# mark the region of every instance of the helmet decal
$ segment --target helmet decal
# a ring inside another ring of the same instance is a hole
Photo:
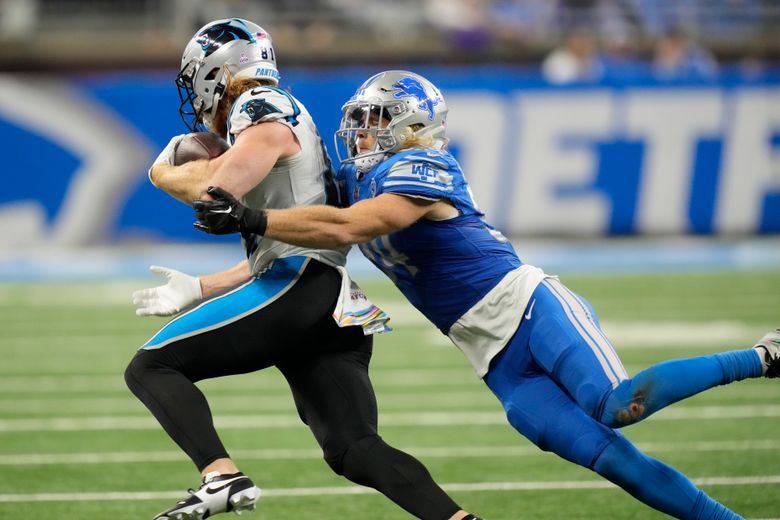
[[[276,86],[280,79],[271,37],[263,28],[251,21],[238,18],[214,20],[199,29],[187,44],[182,55],[181,68],[176,80],[181,102],[179,112],[186,125],[194,130],[204,126],[209,127],[230,79],[258,78]]]
[[[256,43],[254,36],[245,28],[235,24],[245,25],[238,20],[230,20],[228,22],[217,24],[207,28],[199,34],[196,40],[204,52],[204,57],[209,56],[223,45],[236,40],[245,40],[251,43]]]
[[[425,78],[415,73],[401,70],[388,70],[372,76],[362,83],[353,96],[342,106],[342,118],[339,128],[334,135],[337,155],[341,161],[354,163],[359,171],[366,171],[386,158],[404,148],[413,146],[428,147],[446,146],[445,122],[448,111],[446,102],[438,88]],[[373,144],[366,140],[369,135],[374,137]]]
[[[438,96],[433,99],[427,94],[421,82],[414,78],[410,77],[402,77],[393,84],[393,88],[397,90],[393,95],[394,98],[398,98],[410,96],[415,98],[419,103],[418,108],[428,111],[428,119],[433,121],[434,117],[434,107],[442,100]]]

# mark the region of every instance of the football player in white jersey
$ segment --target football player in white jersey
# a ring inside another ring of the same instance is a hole
[[[375,488],[416,517],[431,520],[476,518],[462,510],[435,482],[418,460],[386,444],[377,434],[377,404],[367,370],[372,352],[372,332],[384,330],[387,316],[367,300],[343,270],[346,248],[328,249],[294,246],[247,232],[242,236],[248,259],[226,271],[196,278],[167,268],[153,268],[168,278],[168,284],[135,292],[138,315],[177,315],[138,350],[124,374],[129,388],[147,406],[167,432],[193,461],[203,476],[200,488],[156,516],[154,520],[210,518],[217,513],[253,509],[261,491],[237,467],[217,435],[205,397],[195,385],[196,381],[276,366],[288,380],[301,420],[309,426],[323,450],[325,460],[334,471],[359,484]],[[240,18],[213,21],[199,30],[186,47],[177,81],[181,93],[183,118],[191,117],[192,129],[202,126],[225,137],[232,146],[220,157],[173,166],[173,149],[183,136],[174,137],[149,170],[151,182],[186,203],[205,197],[209,184],[223,185],[252,208],[285,208],[326,203],[326,185],[333,177],[330,162],[308,111],[296,98],[278,87],[279,74],[270,37],[260,26]]]
[[[706,495],[679,471],[642,453],[621,432],[619,428],[640,421],[668,405],[712,387],[748,378],[780,376],[780,329],[768,333],[753,348],[661,363],[630,377],[601,329],[595,312],[586,301],[540,269],[523,263],[507,240],[483,219],[458,163],[446,149],[445,122],[448,108],[439,90],[425,78],[407,71],[387,71],[368,78],[345,105],[338,135],[347,153],[338,176],[346,208],[319,206],[281,210],[244,208],[223,186],[208,188],[215,200],[194,202],[199,229],[214,233],[243,231],[307,247],[342,247],[357,243],[367,258],[388,275],[410,301],[461,349],[476,371],[501,402],[512,426],[542,449],[597,472],[649,506],[677,518],[734,520],[742,517]]]

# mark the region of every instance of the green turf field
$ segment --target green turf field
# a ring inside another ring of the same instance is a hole
[[[170,505],[198,482],[196,471],[124,386],[122,374],[128,359],[165,320],[135,317],[128,293],[150,281],[108,284],[0,284],[0,519],[144,519]],[[374,301],[386,307],[394,317],[395,332],[377,338],[372,372],[380,405],[380,430],[387,441],[418,456],[461,505],[491,520],[530,519],[650,519],[662,517],[590,472],[537,450],[506,425],[499,405],[456,349],[451,346],[385,283],[362,283]],[[769,273],[725,273],[645,276],[565,277],[563,282],[592,301],[630,374],[660,360],[748,346],[770,329],[780,325],[780,271]],[[297,421],[289,392],[280,376],[273,370],[202,383],[226,443],[241,466],[266,493],[255,513],[243,515],[249,519],[402,519],[408,516],[382,496],[365,491],[330,473],[307,429]],[[649,453],[683,470],[714,497],[749,518],[780,518],[780,381],[752,380],[711,391],[674,406],[639,424],[625,429],[625,433]]]

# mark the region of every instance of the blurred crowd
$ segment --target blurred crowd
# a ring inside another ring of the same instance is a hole
[[[447,59],[454,62],[496,56],[506,61],[540,61],[545,77],[555,83],[605,79],[631,79],[649,72],[663,79],[688,78],[712,79],[719,73],[721,61],[746,76],[759,76],[769,61],[776,61],[780,39],[780,3],[776,0],[418,0],[322,0],[314,1],[295,0],[284,2],[286,14],[277,13],[282,31],[305,31],[302,40],[314,39],[316,49],[328,48],[346,30],[366,30],[385,45],[415,40],[418,35],[434,32],[447,49]],[[204,19],[227,15],[239,5],[257,7],[259,20],[273,10],[270,2],[227,0],[215,4],[212,0],[204,3],[210,13]],[[313,10],[326,14],[312,20],[308,16]]]
[[[282,0],[0,0],[0,43],[20,44],[0,47],[17,54],[26,50],[20,43],[31,35],[71,31],[72,38],[98,38],[101,32],[110,34],[106,43],[83,45],[83,52],[102,51],[121,61],[124,47],[118,43],[125,34],[141,43],[132,50],[145,49],[150,55],[167,61],[196,28],[215,18],[237,16],[255,20],[270,31],[291,62],[314,63],[322,61],[444,61],[448,63],[486,61],[541,64],[544,74],[554,82],[626,77],[646,72],[650,62],[653,74],[664,78],[687,77],[712,78],[724,65],[758,76],[767,62],[777,62],[780,55],[780,0]],[[50,54],[69,43],[61,37]]]

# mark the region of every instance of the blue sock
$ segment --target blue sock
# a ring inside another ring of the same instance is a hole
[[[601,406],[602,412],[596,416],[600,422],[611,427],[621,427],[638,421],[671,404],[713,387],[752,377],[762,377],[762,364],[755,350],[751,348],[706,356],[668,361],[657,364],[639,373],[631,379],[622,382],[608,395]]]
[[[763,366],[760,357],[754,348],[744,349],[746,350],[731,351],[713,355],[722,364],[725,381],[720,384],[725,384],[749,378],[755,378],[762,377],[763,373]]]
[[[695,506],[692,518],[699,520],[743,520],[742,516],[738,515],[721,504],[715,501],[703,492],[701,490]]]
[[[700,490],[684,475],[675,469],[642,453],[621,434],[604,450],[594,464],[593,470],[605,478],[619,486],[636,498],[651,507],[676,518],[692,520],[739,520],[743,518],[712,499]]]

